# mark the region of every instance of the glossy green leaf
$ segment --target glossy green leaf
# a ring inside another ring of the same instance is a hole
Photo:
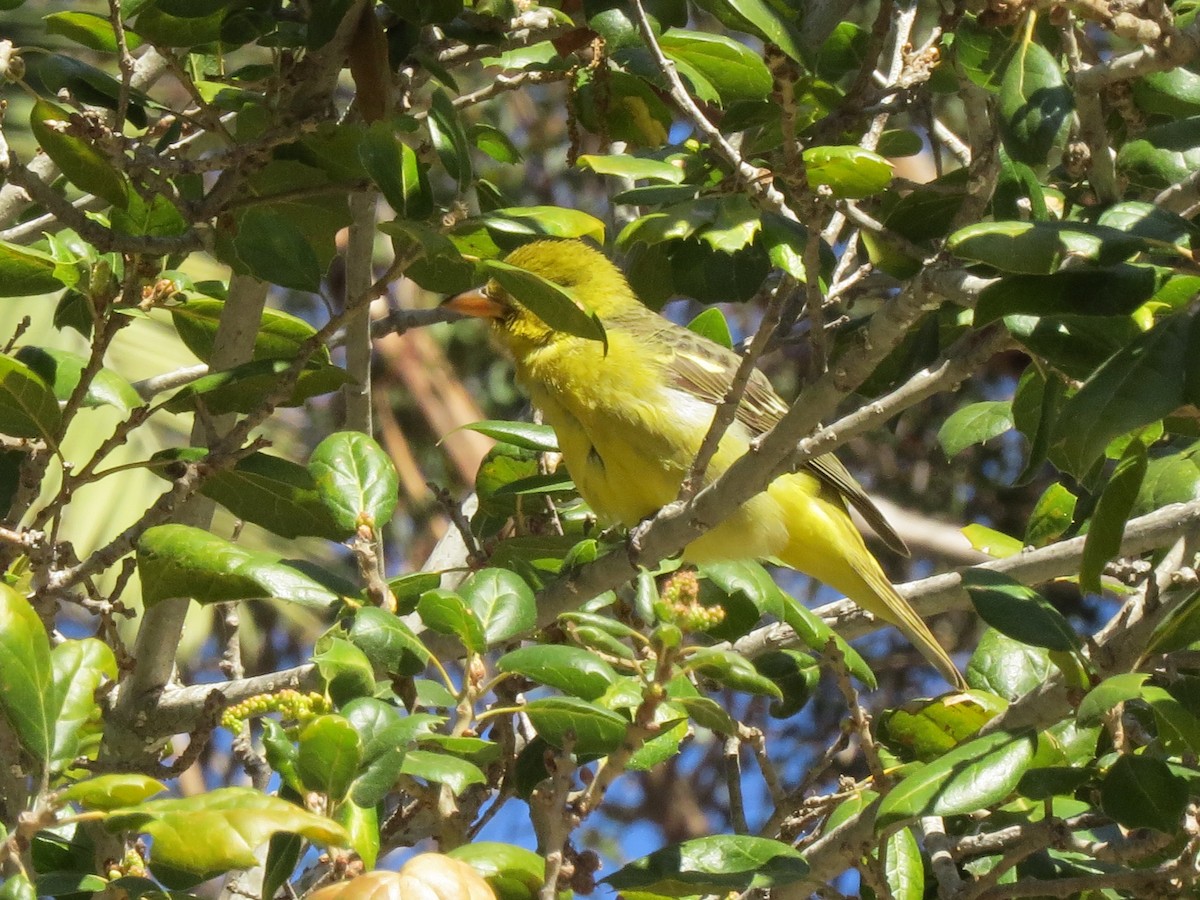
[[[892,182],[892,164],[879,154],[861,147],[844,147],[811,147],[804,151],[804,171],[811,186],[823,185],[829,188],[835,197],[857,198],[879,193]]]
[[[968,739],[1008,706],[1007,701],[989,692],[973,690],[925,700],[910,701],[897,709],[885,711],[879,720],[879,738],[896,751],[904,753],[904,757],[929,762]]]
[[[498,162],[509,164],[515,164],[522,161],[521,153],[506,133],[499,129],[485,123],[473,123],[468,130],[468,134],[473,144],[479,149]]]
[[[335,802],[345,798],[361,761],[362,750],[359,737],[350,722],[340,715],[329,714],[320,716],[307,723],[300,732],[296,770],[306,788],[324,794]]]
[[[11,298],[44,294],[57,291],[66,285],[57,273],[59,266],[52,256],[36,250],[0,241],[0,295]]]
[[[582,74],[575,95],[574,109],[580,123],[588,130],[597,133],[606,130],[612,140],[624,141],[636,148],[656,149],[667,143],[672,119],[671,110],[646,80],[618,70],[610,70],[604,80],[604,88],[597,88],[596,78]]]
[[[1015,555],[1021,552],[1025,546],[1021,540],[978,523],[973,523],[960,529],[961,533],[970,543],[973,548],[994,558],[1000,559]]]
[[[225,307],[224,301],[206,297],[189,297],[186,302],[169,308],[172,322],[181,340],[202,362],[210,363],[221,316]],[[315,333],[315,329],[301,318],[285,312],[268,308],[263,310],[255,336],[252,359],[293,359],[301,352],[305,344]],[[312,358],[328,362],[330,358],[328,349],[322,346],[317,348]]]
[[[43,17],[47,33],[59,35],[95,51],[109,53],[117,53],[118,45],[109,17],[89,12],[66,11],[52,13]],[[141,37],[126,27],[125,32],[126,47],[132,51],[141,45]]]
[[[1164,761],[1151,757],[1121,754],[1105,774],[1100,786],[1100,804],[1103,811],[1126,828],[1151,828],[1173,834],[1178,828],[1188,801],[1188,786],[1185,780],[1172,772]]]
[[[422,223],[397,219],[379,224],[379,230],[393,237],[393,244],[398,257],[412,259],[404,273],[426,290],[441,293],[456,293],[472,287],[477,283],[475,267],[466,260],[447,236]]]
[[[603,707],[575,697],[550,697],[533,700],[526,704],[524,710],[540,736],[554,747],[563,748],[573,734],[573,752],[584,757],[595,757],[605,755],[617,749],[625,739],[628,723],[624,717]]]
[[[981,25],[973,17],[964,17],[954,31],[953,51],[955,60],[969,79],[977,85],[994,94],[999,92],[1005,72],[1003,64],[1009,54],[1011,39],[1000,29]]]
[[[1200,114],[1200,76],[1186,67],[1178,67],[1162,71],[1151,72],[1132,80],[1131,85],[1135,102],[1143,111],[1165,115],[1174,120]]]
[[[1108,207],[1095,219],[1098,225],[1116,228],[1145,239],[1173,246],[1190,247],[1198,234],[1196,226],[1182,216],[1149,202],[1137,200],[1124,200]]]
[[[1125,527],[1147,469],[1146,448],[1136,439],[1127,448],[1099,499],[1086,536],[1079,576],[1081,589],[1095,593],[1101,592],[1100,578],[1105,564],[1119,553]]]
[[[221,504],[239,519],[256,524],[282,537],[290,539],[302,536],[314,536],[336,541],[343,541],[354,533],[353,529],[338,527],[324,504],[309,469],[287,460],[260,451],[241,458],[232,468],[214,473],[204,481],[199,493]],[[174,471],[172,462],[201,460],[207,452],[198,448],[159,451],[151,459],[151,470],[165,478],[172,478]]]
[[[758,672],[772,681],[782,692],[784,699],[770,703],[769,712],[773,718],[789,718],[801,710],[815,694],[820,678],[820,670],[815,659],[806,653],[788,649],[769,651],[754,658],[753,663]]]
[[[313,451],[307,464],[317,489],[338,527],[353,531],[364,524],[378,532],[390,520],[398,501],[399,483],[395,467],[386,453],[371,437],[360,432],[340,432],[327,436]]]
[[[506,234],[525,236],[542,236],[564,238],[590,238],[602,244],[605,237],[605,225],[600,219],[578,210],[555,206],[501,207],[481,218],[488,229]]]
[[[260,207],[251,207],[239,216],[232,244],[238,258],[250,273],[259,279],[302,292],[315,292],[320,288],[322,268],[316,251],[302,228],[290,217],[279,211]]]
[[[785,843],[765,838],[742,835],[712,835],[667,846],[627,865],[601,881],[628,896],[653,896],[680,897],[710,894],[724,895],[782,886],[802,879],[808,872],[808,866],[799,851]]]
[[[598,155],[586,154],[578,157],[576,165],[602,175],[609,175],[634,180],[648,180],[678,184],[686,177],[683,168],[662,160],[626,155]]]
[[[445,169],[458,183],[461,192],[471,183],[473,171],[470,156],[470,145],[460,117],[448,95],[442,89],[437,89],[432,93],[427,121],[434,148]]]
[[[1086,474],[1114,438],[1149,424],[1169,414],[1184,402],[1184,377],[1195,362],[1200,341],[1200,330],[1189,316],[1175,315],[1161,320],[1149,331],[1139,336],[1105,362],[1063,406],[1054,448],[1072,473],[1080,477]]]
[[[337,704],[342,705],[373,695],[376,689],[374,671],[369,659],[361,649],[344,638],[327,634],[318,643],[312,659],[326,684],[329,695]]]
[[[480,769],[472,763],[452,756],[425,750],[416,749],[408,751],[404,758],[401,768],[402,774],[422,778],[430,782],[447,785],[455,796],[459,795],[472,785],[486,783],[486,777]]]
[[[349,836],[337,823],[283,800],[246,787],[225,787],[187,798],[153,800],[134,806],[114,810],[104,822],[110,831],[131,831],[147,834],[153,841],[153,865],[166,865],[175,871],[203,879],[234,869],[251,867],[257,864],[255,849],[276,832],[296,833],[318,844],[345,846]]]
[[[36,612],[26,599],[9,586],[0,584],[0,707],[20,742],[33,758],[44,766],[50,761],[55,739],[57,708],[52,667],[52,656],[46,632]]]
[[[1005,149],[1012,158],[1033,166],[1045,165],[1053,152],[1062,150],[1073,113],[1073,96],[1056,58],[1039,44],[1026,40],[1019,45],[1007,64],[999,95],[999,125]]]
[[[1103,269],[1069,269],[1046,275],[1012,275],[990,284],[980,293],[973,323],[978,327],[1007,316],[1017,314],[1044,316],[1076,315],[1116,316],[1130,314],[1156,292],[1157,280],[1154,270],[1146,266],[1122,265]]]
[[[128,186],[124,176],[90,143],[72,132],[75,126],[71,124],[72,112],[40,98],[33,106],[30,119],[31,131],[44,151],[55,163],[69,181],[79,189],[96,195],[114,206],[123,208],[127,203]]]
[[[203,603],[260,598],[275,598],[324,611],[339,600],[338,595],[295,568],[279,562],[270,555],[229,542],[205,530],[178,524],[169,524],[148,529],[139,540],[136,550],[137,563],[142,582],[144,603],[151,604],[173,597],[189,597]]]
[[[1188,178],[1200,167],[1200,115],[1150,127],[1124,143],[1118,151],[1116,161],[1119,173],[1129,181],[1133,187],[1149,191],[1159,191]]]
[[[1013,425],[1011,401],[983,401],[973,403],[954,412],[939,429],[937,439],[947,457],[951,458],[970,446],[983,443],[1012,429]]]
[[[563,645],[529,645],[507,653],[497,661],[497,669],[502,672],[518,674],[536,682],[556,689],[568,695],[591,701],[599,699],[618,679],[618,675],[609,663],[592,653],[581,648]]]
[[[1004,574],[986,569],[973,568],[963,571],[962,582],[981,618],[991,626],[1014,639],[1030,645],[1057,651],[1074,651],[1081,645],[1079,639],[1063,615],[1039,594]]]
[[[74,762],[89,739],[98,736],[102,727],[100,723],[101,709],[97,701],[97,692],[105,681],[117,681],[117,663],[112,650],[98,639],[88,638],[79,640],[66,640],[54,647],[51,653],[53,694],[44,701],[54,718],[54,734],[48,766],[51,770],[65,770]]]
[[[1025,438],[1028,444],[1028,453],[1023,470],[1017,478],[1016,484],[1028,484],[1037,477],[1048,457],[1051,442],[1067,387],[1064,379],[1054,372],[1046,372],[1035,366],[1030,366],[1019,380],[1012,402],[1014,426]]]
[[[1121,703],[1141,697],[1150,676],[1145,673],[1123,673],[1108,678],[1092,689],[1080,703],[1076,711],[1076,718],[1080,725],[1089,726],[1101,724],[1103,717]]]
[[[441,718],[427,714],[402,715],[397,709],[373,697],[362,697],[351,701],[342,711],[359,736],[362,748],[362,768],[352,787],[350,796],[354,803],[365,807],[377,805],[391,792],[400,776],[404,757],[415,744],[418,737],[436,727]]]
[[[362,165],[397,215],[402,218],[423,219],[432,212],[432,197],[425,168],[418,159],[414,150],[398,138],[391,123],[383,120],[372,124],[363,136],[358,152]]]
[[[65,802],[77,803],[86,809],[109,810],[138,804],[161,792],[168,790],[167,786],[156,779],[138,773],[116,773],[98,776],[71,784],[58,795]]]
[[[497,440],[518,447],[539,452],[558,452],[557,436],[551,426],[524,422],[511,422],[495,420],[483,420],[462,427],[484,434]]]
[[[427,626],[437,632],[457,636],[468,650],[481,654],[488,647],[482,623],[465,601],[455,593],[440,589],[435,589],[424,593],[417,604],[417,613]]]
[[[1068,260],[1073,259],[1107,265],[1114,265],[1147,248],[1145,240],[1135,235],[1113,228],[1079,222],[1037,222],[1000,221],[976,223],[960,229],[948,237],[946,248],[962,259],[985,264],[1004,272],[1045,275],[1055,272]]]
[[[419,638],[403,620],[388,611],[374,607],[365,607],[356,611],[349,633],[349,640],[363,650],[371,661],[385,673],[406,676],[416,675],[424,670],[430,655]]]
[[[1170,614],[1156,625],[1143,655],[1149,657],[1157,653],[1167,653],[1187,647],[1200,640],[1200,593],[1196,593],[1172,610]]]
[[[486,568],[471,575],[459,586],[458,593],[467,603],[482,626],[487,644],[493,645],[528,632],[536,626],[536,602],[533,592],[525,581],[514,572],[497,568]]]
[[[494,891],[498,900],[534,900],[545,879],[545,862],[542,857],[528,849],[510,844],[485,841],[477,841],[449,850],[447,856],[469,863]]]
[[[1046,546],[1060,538],[1072,524],[1078,497],[1060,484],[1054,483],[1043,492],[1030,516],[1024,539],[1024,545],[1035,547]]]
[[[607,338],[602,323],[594,313],[587,312],[571,291],[535,273],[499,260],[483,260],[480,265],[487,276],[495,281],[554,330],[600,342],[607,347]]]
[[[794,61],[803,63],[805,58],[797,36],[794,22],[784,11],[795,7],[782,7],[763,0],[698,0],[698,5],[714,15],[727,26],[755,33],[776,45]]]
[[[57,96],[65,92],[79,102],[115,111],[120,106],[121,83],[107,72],[71,55],[53,53],[42,59],[37,71],[48,93]],[[146,96],[134,84],[129,91],[126,110],[127,120],[137,128],[143,128],[148,124],[144,104]]]
[[[202,404],[210,415],[251,412],[260,406],[268,395],[272,394],[292,366],[292,360],[274,359],[260,359],[204,376],[181,389],[162,405],[167,411],[178,413],[190,412]],[[329,393],[353,381],[343,368],[323,363],[310,363],[301,370],[291,394],[277,405],[285,407],[302,405],[309,398]]]
[[[884,797],[876,816],[876,828],[928,815],[944,816],[969,814],[989,807],[1010,795],[1034,757],[1039,742],[1033,733],[1010,734],[994,733],[970,741],[959,746],[904,778]]]
[[[732,339],[727,320],[719,308],[710,307],[699,314],[686,325],[688,329],[726,348],[732,348]]]
[[[760,56],[744,44],[724,35],[689,30],[669,29],[658,38],[660,46],[668,58],[673,61],[685,76],[692,71],[714,88],[722,106],[739,101],[767,100],[773,86],[773,80],[770,72]]]
[[[694,651],[688,658],[688,667],[724,686],[749,693],[772,697],[778,700],[783,700],[783,693],[773,680],[759,673],[750,661],[734,651],[705,648]]]
[[[893,900],[923,900],[925,893],[925,876],[920,847],[912,828],[906,828],[891,834],[883,848],[884,862],[884,877]]]
[[[7,355],[0,354],[0,433],[19,438],[38,438],[52,441],[62,420],[57,399],[48,384],[26,365]]]
[[[51,389],[59,401],[67,401],[74,391],[87,364],[85,357],[63,350],[25,345],[17,351],[16,358],[35,372]],[[134,408],[142,405],[143,401],[131,384],[113,369],[106,367],[96,372],[92,378],[83,399],[83,405],[87,407],[111,406],[126,415]]]

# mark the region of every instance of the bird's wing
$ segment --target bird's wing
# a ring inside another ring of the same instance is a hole
[[[715,405],[723,401],[740,363],[740,358],[733,352],[682,327],[672,325],[655,336],[672,353],[666,367],[674,386]],[[909,551],[903,540],[841,462],[830,453],[807,461],[806,467],[825,484],[853,506],[890,549],[907,556]],[[785,415],[789,408],[776,393],[764,374],[756,368],[752,373],[735,416],[755,437],[767,432]]]

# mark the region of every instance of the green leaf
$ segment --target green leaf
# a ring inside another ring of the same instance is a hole
[[[432,211],[432,196],[425,167],[419,161],[414,150],[398,138],[391,123],[379,120],[368,128],[359,147],[359,157],[366,172],[379,188],[385,199],[399,217],[418,219],[426,218]]]
[[[602,175],[610,175],[635,180],[648,180],[678,184],[684,180],[685,173],[682,167],[660,160],[627,155],[596,155],[586,154],[578,157],[576,165]]]
[[[0,584],[0,706],[19,741],[42,767],[50,762],[55,740],[57,709],[53,677],[51,652],[46,632],[36,612],[26,599],[6,584]]]
[[[1134,440],[1127,448],[1099,499],[1086,536],[1079,576],[1081,589],[1094,593],[1101,592],[1101,575],[1107,562],[1119,553],[1125,527],[1147,469],[1146,449],[1140,441]]]
[[[484,420],[462,426],[467,429],[481,433],[500,441],[518,447],[539,452],[558,452],[557,436],[551,426],[522,422],[512,422],[496,420]]]
[[[61,416],[57,399],[49,386],[32,369],[10,356],[0,354],[0,433],[19,438],[40,438],[52,442],[61,422]]]
[[[80,190],[94,194],[116,207],[123,208],[127,205],[128,186],[123,175],[88,142],[72,133],[75,127],[71,123],[72,113],[50,102],[38,99],[31,110],[30,126],[34,136],[45,152],[55,163],[67,179]]]
[[[522,155],[507,134],[501,130],[485,123],[473,123],[468,130],[469,137],[476,147],[498,162],[509,164],[515,164],[522,161]]]
[[[322,275],[322,268],[315,249],[300,226],[290,217],[279,211],[261,207],[252,207],[241,214],[238,218],[232,245],[239,259],[252,275],[262,280],[303,292],[314,292],[319,289]]]
[[[470,157],[470,145],[458,113],[448,95],[442,89],[435,89],[431,97],[427,122],[434,148],[446,171],[458,182],[459,190],[464,191],[470,184],[473,172]]]
[[[1172,772],[1165,762],[1151,757],[1121,754],[1105,775],[1100,786],[1100,804],[1103,811],[1126,828],[1151,828],[1171,834],[1178,830],[1182,816],[1188,802],[1188,782]]]
[[[445,235],[422,223],[397,219],[379,224],[379,230],[392,236],[397,257],[413,259],[404,273],[427,291],[442,293],[456,293],[472,287],[476,282],[475,267],[465,259],[451,240]]]
[[[879,720],[880,739],[898,752],[903,752],[905,758],[912,758],[922,761],[932,761],[974,735],[985,725],[1008,706],[1007,701],[989,692],[973,690],[931,699],[910,701],[897,709],[885,711]]]
[[[35,372],[49,386],[58,400],[66,402],[73,393],[87,364],[87,360],[82,356],[62,350],[25,345],[17,351],[16,358]],[[87,407],[112,406],[124,414],[143,404],[141,397],[129,382],[114,370],[106,367],[101,369],[94,374],[83,399],[83,405]]]
[[[775,718],[789,718],[801,710],[815,693],[820,679],[820,671],[815,659],[807,654],[793,650],[783,649],[768,652],[755,657],[754,665],[758,672],[772,681],[783,693],[783,700],[770,704],[769,714]]]
[[[412,676],[422,672],[431,655],[419,638],[404,621],[388,611],[374,607],[363,607],[356,612],[349,633],[349,640],[361,649],[376,666],[386,673],[393,675]]]
[[[1106,265],[1114,265],[1147,248],[1147,242],[1138,236],[1115,228],[1072,221],[1046,222],[999,221],[978,223],[959,229],[947,239],[946,248],[960,258],[985,264],[1004,272],[1045,275],[1055,272],[1069,260],[1073,259]]]
[[[615,751],[625,739],[628,723],[624,717],[603,707],[575,697],[549,697],[533,700],[526,704],[524,710],[540,736],[554,747],[563,748],[570,736],[574,737],[573,752],[582,757],[599,757]]]
[[[450,850],[446,855],[470,864],[490,885],[499,900],[534,900],[545,879],[545,862],[542,857],[528,849],[510,844],[485,841],[476,841]]]
[[[1077,497],[1060,484],[1054,483],[1047,488],[1037,502],[1030,516],[1023,543],[1028,546],[1043,548],[1061,537],[1073,523]]]
[[[1039,594],[1002,573],[980,568],[970,568],[963,572],[962,582],[981,618],[992,627],[1014,639],[1030,645],[1057,651],[1069,652],[1079,648],[1081,642],[1063,615]]]
[[[71,784],[58,795],[63,802],[77,803],[87,809],[106,811],[143,802],[153,795],[169,790],[165,784],[148,776],[135,773],[118,773],[98,776]]]
[[[1151,675],[1144,673],[1124,673],[1107,678],[1087,693],[1076,710],[1076,719],[1081,726],[1094,726],[1102,723],[1103,717],[1121,703],[1141,697]]]
[[[417,606],[417,613],[427,626],[437,632],[457,636],[468,650],[481,654],[488,647],[482,624],[472,610],[463,599],[453,592],[441,589],[433,589],[422,595]]]
[[[296,771],[307,789],[325,794],[334,803],[345,798],[361,761],[362,751],[359,737],[351,723],[342,716],[329,714],[317,717],[304,726],[299,736],[299,750],[296,762]]]
[[[355,729],[361,740],[363,767],[351,790],[351,800],[359,806],[370,807],[379,803],[392,791],[401,773],[404,756],[415,744],[418,737],[432,729],[441,721],[439,717],[427,714],[401,715],[396,709],[374,698],[362,697],[352,701],[343,708],[344,713]]]
[[[884,797],[876,815],[876,828],[881,828],[914,818],[930,815],[945,816],[970,814],[999,803],[1009,796],[1032,761],[1039,742],[1033,733],[995,733],[966,742],[907,776]]]
[[[799,851],[785,843],[765,838],[742,835],[712,835],[667,846],[627,865],[601,881],[628,896],[688,897],[705,894],[725,895],[775,887],[799,881],[808,873],[808,866]]]
[[[335,702],[343,705],[374,694],[376,686],[373,668],[369,659],[361,649],[343,638],[327,634],[319,641],[312,659],[328,687],[328,692]]]
[[[225,301],[204,297],[189,297],[185,303],[173,306],[169,310],[173,324],[181,340],[202,362],[210,363],[220,320],[225,308]],[[255,337],[251,360],[276,359],[292,360],[301,352],[305,344],[315,333],[315,329],[303,319],[282,311],[266,308],[262,313]],[[312,357],[325,363],[330,361],[329,349],[321,345]]]
[[[732,348],[733,343],[727,320],[721,310],[715,307],[710,307],[699,314],[686,325],[688,329],[726,348]]]
[[[1156,653],[1167,653],[1187,647],[1200,640],[1200,592],[1190,597],[1177,607],[1155,627],[1143,655],[1148,658]]]
[[[659,43],[666,56],[685,72],[694,71],[715,90],[722,105],[727,106],[733,102],[764,100],[768,98],[773,86],[773,78],[762,58],[743,44],[724,35],[675,29],[669,29],[660,36]]]
[[[960,529],[961,533],[970,543],[973,548],[994,558],[1000,559],[1015,555],[1021,552],[1025,546],[1021,540],[978,523],[973,523]]]
[[[597,88],[596,79],[589,73],[581,73],[574,97],[574,110],[581,124],[594,134],[606,130],[611,140],[624,141],[636,147],[657,148],[667,143],[672,119],[671,111],[646,80],[613,68],[605,77],[603,88]]]
[[[605,226],[602,221],[582,211],[556,206],[501,207],[480,218],[488,229],[499,233],[527,237],[545,236],[563,238],[591,238],[600,243],[604,242]]]
[[[113,811],[103,823],[111,831],[133,831],[146,834],[153,840],[153,866],[163,866],[200,880],[235,869],[253,867],[259,861],[254,850],[276,832],[295,833],[322,845],[346,846],[349,836],[337,823],[288,802],[246,787],[226,787],[187,798],[154,800]]]
[[[292,361],[280,359],[260,359],[204,376],[181,389],[162,405],[168,412],[181,413],[194,411],[201,403],[209,414],[246,413],[255,410],[279,384],[292,365]],[[332,392],[353,380],[343,368],[319,362],[310,362],[299,374],[292,392],[279,406],[300,406],[306,399]]]
[[[713,680],[729,688],[749,693],[772,697],[778,700],[783,700],[783,692],[773,680],[759,673],[751,662],[735,651],[709,648],[701,648],[694,651],[688,658],[688,667]]]
[[[473,784],[484,784],[488,780],[479,767],[470,762],[440,753],[417,749],[408,751],[404,758],[401,769],[403,774],[422,778],[430,782],[447,785],[456,797]]]
[[[589,701],[598,700],[620,677],[609,663],[589,651],[576,647],[560,645],[529,645],[507,653],[498,660],[496,665],[499,672],[519,674],[536,682],[557,689],[565,694]]]
[[[938,432],[937,438],[947,458],[951,458],[970,446],[983,443],[1012,429],[1013,425],[1011,401],[983,401],[971,404],[956,411],[943,423]]]
[[[607,349],[607,338],[602,323],[594,313],[589,313],[571,291],[528,270],[497,260],[484,260],[479,264],[487,276],[495,281],[554,330],[601,342]]]
[[[795,62],[804,63],[805,59],[798,40],[794,22],[784,14],[784,10],[797,8],[784,6],[780,7],[765,0],[698,0],[698,5],[712,13],[727,26],[755,33],[776,45]]]
[[[891,835],[886,842],[884,849],[884,877],[893,900],[923,900],[925,893],[925,879],[920,847],[912,829],[907,827]]]
[[[96,699],[98,690],[105,680],[115,681],[118,675],[116,659],[111,649],[99,639],[65,640],[51,651],[53,694],[45,701],[54,718],[54,732],[48,768],[57,771],[65,770],[75,761],[87,740],[98,735],[101,729],[101,709]]]
[[[1045,165],[1052,152],[1063,146],[1073,113],[1073,96],[1055,57],[1039,44],[1025,39],[1017,48],[1006,67],[999,96],[1000,133],[1006,150],[1011,157],[1032,166]]]
[[[57,275],[59,264],[49,255],[36,250],[0,241],[0,295],[11,298],[44,294],[56,291],[65,286],[65,282]]]
[[[259,598],[276,598],[319,610],[326,610],[338,601],[338,595],[298,570],[279,562],[268,554],[251,550],[223,539],[202,529],[178,524],[169,524],[148,529],[139,540],[136,551],[137,564],[143,587],[143,601],[149,605],[174,597],[190,597],[201,603],[206,603]]]
[[[355,531],[337,526],[322,500],[312,476],[306,467],[260,451],[241,458],[232,468],[213,473],[203,483],[200,493],[224,506],[239,519],[256,524],[284,538],[313,536],[341,542],[351,536]],[[159,451],[151,457],[151,470],[165,478],[172,477],[171,461],[198,461],[205,457],[207,451],[197,448]]]
[[[1150,127],[1122,145],[1118,152],[1116,162],[1118,171],[1134,188],[1149,191],[1158,191],[1189,178],[1200,166],[1200,115]]]
[[[806,149],[803,153],[806,176],[810,186],[828,186],[836,198],[863,198],[884,190],[891,183],[893,168],[887,159],[872,151],[856,146],[822,146]]]
[[[398,501],[399,483],[397,472],[386,452],[368,435],[358,432],[340,432],[327,436],[313,451],[307,464],[317,489],[338,527],[352,532],[365,524],[377,532],[390,520]]]
[[[59,35],[97,52],[112,53],[118,52],[118,46],[111,22],[107,16],[86,12],[57,12],[43,17],[47,33]],[[126,27],[125,32],[126,46],[132,51],[141,45],[141,37]]]
[[[974,326],[980,327],[1003,317],[1018,314],[1043,316],[1080,315],[1113,316],[1128,315],[1153,295],[1158,287],[1155,271],[1147,266],[1125,265],[1098,269],[1069,269],[1046,275],[1012,275],[990,284],[980,293],[975,311]]]
[[[1062,407],[1054,448],[1070,471],[1078,477],[1084,477],[1114,438],[1161,419],[1184,403],[1184,376],[1195,363],[1200,342],[1200,326],[1191,316],[1175,315],[1159,321],[1151,330],[1140,335],[1108,359]]]
[[[497,568],[486,568],[469,576],[458,588],[458,593],[467,603],[482,626],[487,644],[492,645],[513,638],[533,629],[536,625],[536,600],[528,584],[514,572]]]
[[[1133,98],[1142,111],[1169,116],[1173,121],[1200,113],[1200,76],[1184,67],[1176,67],[1165,71],[1153,72],[1132,80]]]

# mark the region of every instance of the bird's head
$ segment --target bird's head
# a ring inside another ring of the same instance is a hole
[[[641,307],[621,271],[601,252],[578,240],[543,240],[523,245],[509,253],[504,259],[505,263],[529,271],[570,291],[587,313],[595,313],[604,322]],[[456,295],[444,301],[443,305],[462,314],[491,320],[502,339],[511,344],[522,343],[541,345],[555,339],[556,331],[521,303],[521,296],[516,296],[493,278],[482,287]]]

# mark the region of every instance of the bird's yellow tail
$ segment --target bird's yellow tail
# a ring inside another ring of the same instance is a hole
[[[831,496],[813,481],[794,475],[777,480],[768,490],[771,497],[785,509],[789,524],[787,548],[778,557],[785,564],[809,575],[843,593],[860,607],[900,629],[929,662],[957,689],[966,689],[965,681],[947,653],[936,640],[925,623],[904,598],[899,595],[866,545],[839,498]]]

